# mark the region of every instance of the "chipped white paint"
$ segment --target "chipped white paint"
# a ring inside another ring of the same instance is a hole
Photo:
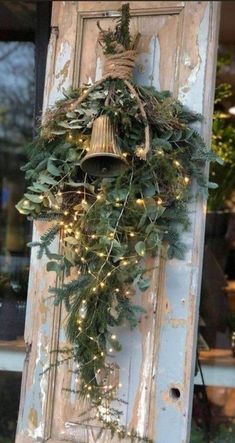
[[[158,38],[155,35],[151,37],[149,45],[149,52],[140,53],[137,57],[136,62],[136,66],[134,70],[134,76],[137,82],[142,85],[155,85],[157,89],[160,89],[160,46]]]
[[[146,401],[148,397],[148,390],[147,390],[149,378],[149,374],[152,368],[151,361],[145,357],[142,367],[142,371],[139,389],[140,393],[140,399],[137,411],[138,422],[137,427],[137,431],[140,435],[144,435],[146,422],[148,420],[149,412],[146,406],[147,402]],[[147,355],[151,355],[152,348],[151,343],[151,333],[149,330],[144,344],[145,346],[145,352]]]
[[[102,62],[100,57],[97,57],[96,64],[96,70],[95,77],[96,81],[100,80],[102,77]]]
[[[204,83],[205,69],[206,64],[207,60],[208,50],[208,27],[210,12],[210,5],[209,2],[205,10],[204,16],[201,22],[198,33],[197,45],[198,49],[198,61],[195,67],[191,66],[192,71],[188,78],[187,82],[179,90],[179,99],[186,105],[191,107],[195,111],[201,113],[203,112],[203,101],[201,100],[201,96],[198,92],[202,87]],[[185,57],[186,67],[189,59],[186,53],[184,57]]]

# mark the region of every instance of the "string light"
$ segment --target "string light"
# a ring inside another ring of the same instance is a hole
[[[159,205],[161,205],[163,201],[162,200],[161,198],[158,198],[157,203]]]
[[[139,205],[143,205],[144,204],[144,200],[139,198],[137,200],[136,198],[136,203]]]
[[[111,348],[109,348],[109,352],[112,353],[113,351],[113,349]]]
[[[129,235],[131,237],[135,237],[135,233],[134,232],[130,232]]]
[[[123,266],[127,266],[129,262],[126,260],[125,260],[122,262]]]
[[[96,198],[97,200],[101,200],[102,199],[102,195],[100,194],[98,194]]]
[[[113,334],[112,336],[111,334],[111,339],[113,340],[117,340],[115,339],[117,338],[115,334]]]
[[[101,288],[104,288],[105,287],[105,283],[103,282],[100,283]]]
[[[120,292],[120,289],[119,288],[115,288],[115,292],[118,293]]]
[[[188,184],[190,180],[189,177],[184,177],[184,181],[187,185]]]
[[[64,212],[65,217],[66,216],[70,213],[66,210]]]
[[[94,292],[96,292],[97,288],[95,287],[93,287],[92,290]]]
[[[180,165],[179,161],[175,160],[174,163],[176,166],[180,166]]]

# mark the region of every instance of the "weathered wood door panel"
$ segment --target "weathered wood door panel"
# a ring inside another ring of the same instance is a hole
[[[131,332],[125,327],[117,333],[123,345],[123,350],[117,357],[118,368],[113,376],[121,383],[119,397],[128,402],[123,407],[123,423],[135,428],[141,434],[147,434],[157,443],[186,443],[188,439],[192,394],[195,350],[205,212],[205,202],[198,198],[190,206],[192,224],[190,232],[183,236],[188,246],[188,252],[185,260],[181,262],[174,260],[166,263],[161,259],[156,260],[150,289],[144,294],[136,294],[136,300],[145,307],[146,312],[138,328]],[[52,275],[45,272],[46,263],[38,262],[34,251],[31,258],[31,266],[25,338],[29,349],[25,364],[16,443],[50,442],[107,443],[111,441],[109,434],[101,430],[98,423],[85,421],[79,416],[83,410],[89,409],[89,404],[83,404],[76,395],[65,389],[76,389],[77,381],[71,371],[71,364],[65,363],[42,374],[50,363],[55,363],[56,355],[53,351],[65,343],[64,325],[65,315],[63,309],[53,308],[53,302],[48,296],[48,287],[55,284]],[[198,112],[202,112],[206,118],[201,129],[205,137],[209,142],[212,105],[218,22],[219,2],[141,1],[130,1],[132,18],[131,27],[132,32],[141,32],[135,74],[136,80],[142,84],[155,86],[160,89],[169,89],[185,103]],[[44,105],[45,109],[61,96],[62,88],[101,78],[103,57],[97,41],[98,32],[96,22],[99,18],[102,27],[110,26],[122,3],[118,1],[100,2],[93,1],[85,2],[53,2],[52,31],[49,46]],[[35,222],[34,227],[34,240],[47,228],[46,222]],[[54,244],[55,252],[59,247],[59,238]]]

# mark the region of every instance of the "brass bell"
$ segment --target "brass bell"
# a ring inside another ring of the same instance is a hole
[[[106,115],[100,115],[93,123],[90,146],[90,150],[86,155],[81,162],[81,166],[82,170],[90,175],[104,177],[108,177],[117,176],[128,168],[128,163],[117,144],[113,127],[109,117]]]

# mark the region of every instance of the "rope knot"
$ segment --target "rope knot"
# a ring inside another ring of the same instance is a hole
[[[110,77],[114,79],[117,78],[127,80],[132,77],[133,70],[135,66],[136,52],[135,50],[129,50],[121,53],[117,53],[113,55],[106,55],[105,59],[103,71],[103,76],[107,78]]]

